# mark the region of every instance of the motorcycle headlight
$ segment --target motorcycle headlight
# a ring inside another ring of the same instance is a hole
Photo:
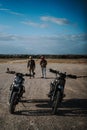
[[[58,88],[62,90],[63,90],[63,86],[59,85],[58,84]]]
[[[16,83],[14,82],[11,84],[14,85]]]
[[[58,82],[57,78],[55,81],[56,82]]]
[[[19,84],[15,84],[14,87],[19,87]]]

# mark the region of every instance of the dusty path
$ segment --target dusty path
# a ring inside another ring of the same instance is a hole
[[[22,103],[19,103],[16,108],[16,112],[14,116],[9,113],[8,96],[9,98],[9,87],[12,82],[13,78],[14,80],[14,75],[6,74],[5,72],[7,67],[11,68],[13,70],[24,73],[27,72],[25,63],[19,64],[21,63],[2,63],[4,64],[0,64],[0,130],[86,130],[87,128],[87,78],[75,79],[77,80],[71,79],[67,79],[65,91],[66,97],[65,97],[61,107],[60,106],[59,111],[56,116],[51,114],[51,109],[49,105],[49,99],[47,96],[48,90],[49,92],[49,87],[50,81],[52,81],[55,76],[48,71],[49,68],[53,68],[57,69],[61,71],[65,71],[72,74],[83,75],[87,75],[86,70],[87,72],[87,65],[85,64],[62,64],[52,63],[48,64],[47,69],[47,79],[41,79],[41,72],[39,64],[36,65],[36,77],[31,79],[27,77],[25,77],[25,82],[26,92],[22,101]]]

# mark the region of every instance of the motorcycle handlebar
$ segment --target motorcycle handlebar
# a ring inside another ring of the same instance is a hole
[[[59,74],[59,71],[51,69],[48,70],[51,72],[57,74]]]
[[[61,74],[65,75],[65,77],[76,79],[78,77],[75,75],[68,74],[67,76],[66,72],[62,73],[56,70],[50,69],[49,70],[50,72],[61,75]]]
[[[31,76],[32,78],[33,75],[25,73],[25,74],[18,72],[12,71],[8,71],[5,73],[11,74],[15,74],[17,76],[21,76],[22,77],[27,76]],[[34,74],[35,76],[35,73]]]
[[[70,74],[66,76],[69,78],[76,79],[78,77],[76,75],[72,75]]]

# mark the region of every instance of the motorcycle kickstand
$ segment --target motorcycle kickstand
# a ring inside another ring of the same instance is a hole
[[[22,101],[22,105],[26,108],[26,107]]]

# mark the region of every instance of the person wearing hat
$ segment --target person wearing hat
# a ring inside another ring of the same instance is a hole
[[[35,61],[34,61],[32,56],[29,56],[29,61],[28,59],[27,67],[29,71],[30,77],[30,79],[32,74],[34,78],[35,71],[34,73],[35,67]]]
[[[46,71],[47,61],[44,56],[41,56],[40,67],[41,65],[42,77],[40,78],[46,78]]]

